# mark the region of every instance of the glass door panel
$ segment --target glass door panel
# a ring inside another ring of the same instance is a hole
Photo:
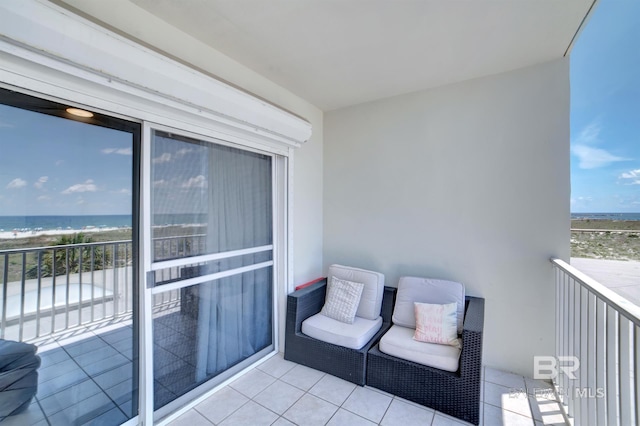
[[[20,400],[4,397],[1,408],[13,410],[17,401],[27,403],[26,409],[7,418],[7,424],[91,424],[118,425],[138,415],[138,353],[137,326],[138,240],[137,235],[139,153],[141,125],[94,112],[84,111],[84,118],[69,113],[68,106],[0,88],[0,249],[0,338],[12,343],[28,343],[34,345],[41,360],[33,397],[21,395]]]
[[[272,156],[236,148],[220,143],[205,141],[153,129],[150,150],[150,211],[151,235],[150,248],[152,288],[149,293],[153,299],[152,315],[153,331],[154,409],[163,414],[194,395],[188,393],[198,387],[196,393],[212,387],[255,359],[273,350],[274,336],[273,311],[273,183]]]
[[[153,340],[155,409],[159,408],[252,356],[271,346],[273,339],[273,328],[271,311],[273,290],[272,285],[272,267],[260,269],[185,287],[179,289],[179,302],[168,308],[156,307],[153,312]]]
[[[151,174],[152,186],[152,216],[153,262],[236,250],[271,245],[273,240],[271,156],[157,131],[153,133]]]

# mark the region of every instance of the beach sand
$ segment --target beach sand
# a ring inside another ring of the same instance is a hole
[[[68,235],[78,233],[89,234],[103,232],[115,231],[124,228],[110,227],[112,228],[104,227],[90,227],[92,228],[78,229],[65,229],[29,231],[21,232],[23,231],[6,231],[0,232],[0,240],[9,240],[29,238],[44,236],[55,236]]]

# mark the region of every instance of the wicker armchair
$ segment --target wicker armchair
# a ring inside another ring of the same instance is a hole
[[[36,355],[37,347],[31,344],[0,339],[0,423],[7,417],[18,414],[26,410],[29,406],[33,398],[37,391],[38,379],[38,374],[37,370],[41,362],[40,357]]]
[[[465,313],[462,337],[462,347],[458,371],[448,372],[409,361],[380,352],[377,344],[370,349],[367,359],[366,384],[384,391],[453,416],[474,424],[479,424],[482,354],[482,340],[484,317],[484,298],[466,297]]]
[[[367,354],[372,345],[389,329],[390,326],[396,288],[384,287],[381,315],[383,319],[383,325],[370,341],[361,348],[356,350],[328,343],[310,337],[302,333],[301,329],[303,321],[315,314],[319,313],[324,305],[327,281],[326,279],[294,292],[288,295],[285,340],[285,359],[322,371],[364,387],[366,375]]]

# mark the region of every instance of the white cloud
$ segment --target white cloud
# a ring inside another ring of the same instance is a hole
[[[166,153],[166,152],[157,157],[153,158],[153,163],[157,164],[166,163],[171,161],[177,158],[182,157],[194,151],[194,149],[190,148],[183,148],[179,150],[174,154]]]
[[[128,155],[132,155],[133,153],[132,148],[107,148],[100,151],[104,154],[111,154]]]
[[[158,157],[154,158],[152,161],[157,164],[164,163],[171,161],[171,154],[167,153],[164,153]]]
[[[168,184],[167,180],[161,179],[160,180],[154,181],[153,184],[154,187],[166,187]]]
[[[640,169],[637,169],[633,170],[628,171],[630,172],[625,172],[621,174],[620,174],[618,178],[621,179],[627,180],[628,181],[624,184],[631,185],[640,185]]]
[[[51,200],[51,197],[47,195],[42,195],[37,198],[38,201],[46,201]]]
[[[582,130],[574,141],[574,143],[578,145],[593,144],[600,142],[599,136],[602,129],[602,126],[597,118],[591,123],[584,128]]]
[[[578,204],[582,205],[589,204],[594,199],[590,196],[582,196],[575,198],[571,198],[570,201],[571,204]]]
[[[598,118],[581,130],[577,137],[572,142],[571,153],[579,158],[579,168],[584,169],[594,169],[604,167],[616,162],[624,161],[628,161],[628,158],[620,157],[613,154],[604,149],[594,147],[589,145],[596,145],[601,143],[600,134],[602,130],[602,126]]]
[[[194,151],[192,148],[182,148],[176,152],[176,156],[183,156]]]
[[[112,193],[119,194],[127,195],[131,195],[132,194],[131,190],[126,188],[122,188],[122,189],[116,191],[112,191]]]
[[[571,148],[571,152],[579,159],[579,167],[582,169],[593,169],[605,167],[615,162],[628,161],[629,159],[617,156],[614,155],[603,149],[590,147],[583,145],[575,145]]]
[[[199,175],[191,178],[182,184],[183,189],[184,188],[203,188],[207,187],[207,183],[206,179],[203,175]]]
[[[60,166],[64,164],[64,160],[57,160],[55,163],[56,166]]]
[[[98,190],[92,179],[90,179],[81,184],[76,184],[71,186],[62,192],[62,194],[80,193],[85,192],[94,192]]]
[[[627,179],[640,178],[640,169],[636,169],[628,172],[625,172],[620,175],[619,178],[623,179]]]
[[[20,178],[16,178],[10,182],[9,183],[6,187],[8,189],[17,189],[23,187],[27,185],[27,182],[24,180]]]
[[[34,187],[35,187],[38,189],[42,189],[43,185],[49,180],[48,176],[42,176],[34,183]]]
[[[13,128],[14,126],[13,124],[1,121],[0,122],[0,128]]]

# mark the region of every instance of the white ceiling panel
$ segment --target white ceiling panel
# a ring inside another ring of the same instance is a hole
[[[565,54],[592,5],[594,0],[128,0],[132,3],[327,111],[346,106],[511,70],[561,57]]]

